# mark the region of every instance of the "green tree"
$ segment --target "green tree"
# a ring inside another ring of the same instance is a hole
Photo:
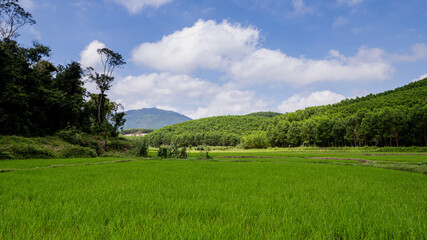
[[[97,50],[103,67],[103,72],[101,73],[96,72],[92,66],[88,68],[89,73],[88,75],[90,82],[95,82],[100,92],[99,97],[97,112],[97,118],[98,124],[105,120],[105,113],[104,104],[106,95],[105,94],[111,87],[114,80],[113,73],[115,69],[120,67],[126,63],[120,54],[113,51],[107,48],[102,48]]]
[[[0,0],[0,32],[2,39],[10,39],[18,36],[17,30],[27,24],[31,25],[35,24],[35,20],[33,19],[31,14],[27,12],[18,4],[18,0]]]

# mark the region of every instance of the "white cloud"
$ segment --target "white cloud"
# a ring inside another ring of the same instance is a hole
[[[345,96],[329,91],[318,91],[311,93],[308,97],[304,97],[298,94],[296,94],[281,103],[276,109],[280,112],[293,112],[299,109],[303,109],[307,107],[324,105],[336,103],[340,101],[345,99]]]
[[[104,48],[106,47],[106,45],[98,40],[93,40],[90,44],[86,46],[84,50],[80,52],[80,64],[84,67],[93,67],[96,69],[95,70],[100,68],[101,67],[101,63],[99,54],[97,53],[97,49]]]
[[[342,4],[350,6],[355,6],[363,2],[365,0],[338,0],[336,1],[340,4]]]
[[[99,40],[95,40],[90,43],[90,44],[86,46],[84,50],[80,52],[80,61],[79,61],[81,65],[84,69],[88,67],[93,67],[97,72],[101,72],[102,66],[102,65],[99,54],[97,53],[97,49],[106,47],[104,43],[97,41]],[[86,78],[85,77],[85,82],[84,86],[88,91],[93,93],[97,92],[96,84],[91,82],[88,82]]]
[[[355,56],[349,57],[344,56],[335,50],[330,50],[330,55],[323,59],[312,59],[292,57],[287,55],[279,50],[272,50],[260,47],[259,36],[259,31],[251,26],[243,27],[238,24],[231,24],[226,21],[220,22],[199,20],[192,26],[163,37],[159,42],[149,43],[143,43],[132,51],[132,58],[135,63],[148,66],[161,71],[180,73],[190,73],[197,69],[208,69],[223,72],[237,82],[244,83],[286,82],[301,85],[322,81],[349,81],[372,80],[383,80],[388,78],[393,74],[393,69],[388,60],[387,55],[383,50],[376,48],[368,48],[362,47]]]
[[[136,76],[129,76],[119,81],[111,89],[110,94],[111,98],[123,104],[127,110],[132,109],[137,109],[145,107],[155,107],[177,111],[195,119],[203,117],[233,114],[242,114],[265,109],[266,104],[262,101],[255,98],[255,93],[251,91],[241,91],[230,87],[226,85],[221,86],[202,79],[195,78],[182,74],[158,73],[153,73]]]
[[[417,78],[413,79],[412,82],[414,82],[427,78],[427,73],[422,75],[421,75]]]
[[[238,24],[231,24],[226,21],[218,24],[214,21],[207,21],[199,20],[193,26],[163,37],[161,41],[154,43],[144,43],[132,51],[133,61],[139,64],[144,64],[152,68],[163,71],[169,71],[179,73],[187,73],[191,72],[197,68],[225,70],[230,63],[255,50],[259,37],[259,31],[251,26],[245,28]]]
[[[254,52],[242,61],[234,63],[230,70],[231,75],[235,80],[245,84],[252,83],[252,84],[270,82],[276,81],[280,82],[291,83],[297,85],[303,85],[315,82],[328,81],[350,81],[373,80],[383,80],[388,78],[393,72],[393,68],[383,59],[384,51],[380,49],[376,49],[360,48],[356,56],[350,57],[345,57],[335,50],[331,50],[328,58],[321,60],[308,59],[301,57],[300,58],[290,57],[278,50],[273,51],[268,49],[263,48]]]
[[[391,57],[392,61],[397,62],[412,62],[417,61],[423,59],[427,59],[427,45],[423,43],[416,43],[418,44],[414,44],[411,49],[412,50],[412,54],[396,55],[392,55]]]
[[[150,7],[154,7],[156,8],[168,3],[172,2],[172,0],[113,0],[117,3],[125,7],[131,14],[135,14],[139,12],[144,8],[150,6]]]
[[[150,74],[145,74],[137,76],[128,76],[117,82],[118,83],[111,88],[111,93],[114,98],[119,99],[124,104],[127,109],[137,109],[142,107],[165,106],[184,106],[191,105],[196,103],[201,104],[209,100],[214,95],[221,91],[219,86],[204,80],[188,76],[183,74],[177,75],[166,73],[154,73]]]
[[[333,27],[336,28],[344,25],[348,23],[348,19],[342,16],[340,16],[336,18],[333,24]]]
[[[190,116],[195,119],[197,118],[213,116],[224,115],[236,115],[247,114],[253,112],[265,110],[267,105],[263,100],[256,99],[254,92],[250,91],[230,90],[225,90],[227,91],[222,91],[215,95],[213,99],[209,103],[206,107],[200,107],[194,112],[187,112],[188,116]]]
[[[303,0],[293,0],[292,4],[294,9],[293,10],[293,14],[297,15],[298,16],[307,15],[305,14],[310,14],[314,13],[315,9],[314,7],[310,7],[306,6]]]

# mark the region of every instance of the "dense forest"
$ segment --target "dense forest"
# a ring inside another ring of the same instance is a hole
[[[427,146],[427,78],[396,89],[378,94],[344,100],[336,104],[316,107],[311,107],[291,113],[284,114],[274,117],[270,114],[255,113],[242,116],[231,116],[213,117],[190,121],[163,128],[155,131],[146,136],[152,146],[156,146],[174,144],[178,146],[214,145],[221,146],[235,146],[240,145],[245,148],[313,146],[327,147],[340,146]]]
[[[124,122],[123,118],[124,114],[118,112],[120,105],[109,100],[106,93],[114,80],[113,71],[125,63],[120,55],[106,48],[98,49],[100,60],[104,67],[104,72],[98,73],[92,68],[83,69],[78,62],[72,62],[63,66],[54,64],[48,60],[51,53],[50,48],[38,42],[33,42],[33,46],[29,47],[23,46],[16,41],[19,35],[18,30],[25,25],[36,24],[31,14],[25,11],[16,0],[0,1],[1,30],[0,51],[0,134],[5,135],[40,136],[53,134],[61,130],[68,129],[107,136],[117,136],[118,131]],[[87,77],[89,81],[95,82],[99,90],[98,94],[87,92],[83,85],[83,77]]]

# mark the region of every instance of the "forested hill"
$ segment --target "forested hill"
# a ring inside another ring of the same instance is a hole
[[[346,115],[353,114],[359,111],[370,111],[387,107],[396,108],[402,107],[406,109],[412,108],[418,105],[427,105],[427,78],[392,90],[377,94],[370,94],[364,97],[357,97],[353,99],[347,99],[335,104],[331,105],[313,107],[309,107],[304,110],[299,110],[294,113],[285,114],[280,117],[281,119],[300,120],[310,118],[315,116],[332,115],[338,114],[345,117]]]
[[[163,144],[167,145],[174,143],[180,146],[187,146],[208,145],[235,146],[240,143],[240,140],[243,135],[250,134],[255,131],[265,131],[272,122],[273,118],[261,116],[218,116],[216,117],[212,117],[189,121],[162,128],[155,131],[147,135],[151,145],[155,146],[159,146]]]
[[[427,78],[390,91],[353,99],[344,100],[336,104],[316,107],[311,107],[291,113],[276,116],[272,118],[269,114],[258,114],[239,116],[225,116],[200,119],[174,125],[157,130],[147,136],[150,142],[154,146],[173,143],[179,146],[216,145],[234,146],[240,144],[244,147],[251,148],[301,146],[362,146],[366,145],[377,146],[426,146],[427,138]]]
[[[125,112],[125,117],[126,121],[124,125],[124,129],[158,129],[167,126],[182,122],[192,120],[188,117],[173,111],[169,111],[155,108],[144,108],[137,110],[130,110]]]

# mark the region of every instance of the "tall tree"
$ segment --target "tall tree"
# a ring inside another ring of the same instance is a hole
[[[0,32],[2,39],[9,39],[18,36],[17,30],[27,24],[32,25],[36,23],[31,14],[27,12],[18,4],[18,0],[0,0]]]
[[[100,91],[98,105],[97,116],[98,124],[105,120],[104,100],[106,96],[105,93],[107,91],[111,88],[112,83],[114,79],[113,73],[115,69],[120,67],[126,63],[120,54],[113,51],[107,48],[103,48],[96,50],[100,56],[101,61],[103,68],[103,72],[101,73],[95,72],[93,67],[88,67],[89,73],[89,80],[96,83],[97,87]]]

